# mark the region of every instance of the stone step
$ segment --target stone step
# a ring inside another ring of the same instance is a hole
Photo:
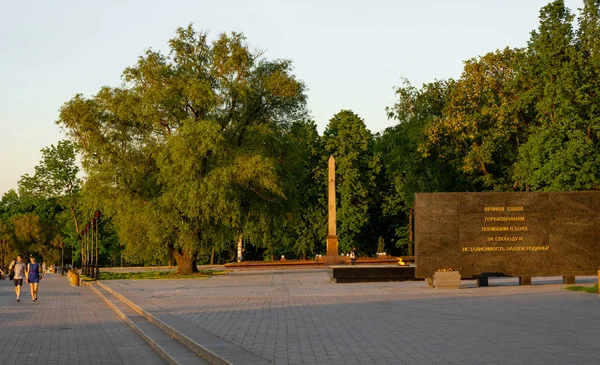
[[[98,280],[97,285],[117,298],[149,322],[153,324],[197,354],[204,359],[210,364],[217,365],[272,365],[272,363],[261,357],[249,352],[210,333],[180,318],[158,309],[148,302],[143,303],[144,308],[125,297]],[[154,315],[148,312],[161,313]]]
[[[174,365],[200,365],[209,363],[191,350],[148,321],[142,316],[109,292],[97,284],[93,284],[88,286],[120,317],[142,338],[169,364]]]

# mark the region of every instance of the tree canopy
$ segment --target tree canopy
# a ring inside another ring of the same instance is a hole
[[[540,10],[539,23],[524,48],[504,48],[465,60],[462,74],[456,79],[434,80],[418,87],[404,79],[395,92],[396,101],[385,110],[395,125],[374,134],[360,115],[348,108],[333,115],[321,135],[307,108],[306,85],[295,75],[291,60],[269,60],[264,52],[253,50],[242,33],[225,33],[212,37],[191,27],[178,28],[166,54],[150,49],[122,73],[122,85],[101,87],[93,96],[76,95],[62,106],[58,122],[69,138],[45,149],[34,174],[21,177],[18,191],[9,191],[0,201],[0,239],[9,241],[13,252],[36,252],[56,261],[57,247],[69,246],[75,261],[82,250],[79,234],[84,223],[97,208],[102,211],[101,260],[106,264],[164,264],[176,261],[181,272],[194,272],[197,263],[286,258],[310,258],[325,251],[327,216],[327,160],[331,154],[336,158],[338,233],[342,253],[356,245],[359,255],[374,255],[379,249],[396,254],[412,254],[412,223],[415,192],[598,190],[600,174],[600,0],[584,0],[578,14],[567,8],[562,0],[552,1]]]

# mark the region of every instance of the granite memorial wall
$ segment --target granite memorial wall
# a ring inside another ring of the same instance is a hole
[[[538,193],[418,193],[415,197],[415,234],[416,274],[417,278],[430,278],[437,269],[452,268],[460,271],[462,277],[497,276],[562,276],[595,275],[600,264],[600,192],[548,192]]]

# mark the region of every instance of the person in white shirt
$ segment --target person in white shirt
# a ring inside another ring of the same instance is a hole
[[[9,271],[14,269],[14,275],[13,279],[15,287],[16,297],[16,301],[20,303],[20,299],[21,289],[22,285],[25,274],[26,267],[24,263],[23,264],[23,259],[22,255],[18,255],[17,260],[12,262]]]

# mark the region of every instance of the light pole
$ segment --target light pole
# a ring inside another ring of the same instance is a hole
[[[99,270],[99,226],[100,212],[101,211],[97,210],[94,213],[94,217],[96,229],[96,254],[95,259],[96,257],[95,264],[96,268],[95,273],[95,277],[94,275],[95,280],[99,280],[100,273]]]
[[[61,239],[60,245],[61,247],[61,276],[64,275],[65,268],[64,261],[64,252],[65,244],[64,240]]]
[[[89,239],[89,232],[90,226],[91,225],[87,224],[85,230],[86,241],[85,246],[85,252],[86,250],[85,259],[85,275],[89,277],[89,267],[90,263],[89,261],[90,257],[89,252],[89,248],[90,244]]]
[[[95,221],[93,215],[90,220],[91,234],[91,239],[90,256],[91,260],[90,261],[90,272],[89,274],[90,278],[94,278],[95,276],[94,255],[94,243],[95,239],[94,236],[94,231]]]

